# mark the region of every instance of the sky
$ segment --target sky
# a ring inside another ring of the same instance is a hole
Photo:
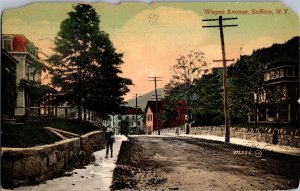
[[[208,14],[206,10],[211,9],[225,12],[232,11],[248,11],[249,14],[223,14],[223,17],[238,17],[237,20],[224,21],[224,24],[238,24],[238,27],[230,27],[224,28],[225,44],[227,59],[238,59],[240,55],[251,54],[254,49],[270,46],[274,43],[283,43],[295,36],[299,36],[299,16],[283,4],[279,2],[177,2],[162,2],[150,3],[128,2],[115,5],[103,2],[92,4],[101,19],[100,29],[109,34],[110,38],[118,52],[124,53],[124,63],[121,67],[123,72],[121,76],[132,79],[134,85],[129,87],[131,91],[124,99],[131,99],[133,94],[144,94],[154,89],[154,82],[148,81],[148,77],[158,76],[162,77],[162,81],[158,82],[158,87],[162,87],[170,81],[172,75],[171,66],[175,64],[178,57],[186,54],[191,50],[204,52],[206,60],[209,64],[208,68],[221,67],[222,63],[211,62],[213,59],[222,59],[219,28],[203,28],[202,25],[217,25],[217,22],[203,22],[202,19],[218,18],[219,14]],[[77,3],[63,2],[47,3],[34,3],[18,8],[4,10],[2,17],[2,34],[23,34],[39,48],[46,55],[52,55],[53,41],[60,28],[60,23],[68,17],[67,13],[72,11],[72,6]],[[252,14],[253,9],[258,13],[269,10],[274,14]],[[276,9],[280,9],[282,14],[276,14]],[[289,11],[284,15],[284,9]]]

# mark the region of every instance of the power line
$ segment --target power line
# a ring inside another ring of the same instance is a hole
[[[218,62],[222,61],[223,63],[223,81],[224,101],[224,107],[225,127],[226,130],[225,135],[225,142],[230,142],[230,137],[229,118],[229,108],[227,92],[227,66],[226,62],[229,61],[235,61],[232,59],[228,60],[226,59],[225,46],[223,30],[223,27],[234,27],[238,26],[237,24],[225,25],[224,26],[223,21],[230,20],[235,20],[239,18],[223,18],[220,15],[218,19],[204,19],[201,21],[217,21],[220,23],[217,25],[211,25],[203,26],[203,28],[213,28],[218,27],[220,31],[221,44],[222,52],[222,60],[214,60],[214,62]]]

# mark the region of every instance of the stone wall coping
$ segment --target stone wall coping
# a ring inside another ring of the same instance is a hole
[[[75,137],[79,137],[80,135],[66,131],[51,127],[45,127],[46,129],[54,131],[65,134],[71,136]]]
[[[90,136],[94,134],[98,134],[103,132],[104,131],[97,130],[95,131],[93,131],[86,134],[80,136],[81,138],[85,138]]]
[[[2,147],[1,150],[1,156],[3,153],[12,152],[18,152],[29,151],[27,152],[34,151],[41,151],[46,149],[50,149],[57,146],[72,142],[80,140],[80,137],[82,138],[86,138],[94,134],[97,134],[103,132],[99,130],[94,131],[90,132],[79,137],[71,138],[63,140],[50,144],[34,146],[34,147],[17,148],[7,147]]]
[[[72,138],[64,140],[63,140],[50,144],[36,146],[32,147],[18,148],[2,147],[2,152],[14,151],[18,152],[16,151],[40,151],[45,149],[50,148],[61,145],[71,142],[73,142],[77,140],[79,140],[79,138]]]

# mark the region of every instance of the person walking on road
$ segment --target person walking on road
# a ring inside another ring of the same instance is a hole
[[[108,158],[109,150],[110,148],[111,154],[111,159],[113,156],[113,144],[115,141],[115,139],[114,134],[110,128],[107,128],[107,131],[105,132],[106,148],[106,158]]]

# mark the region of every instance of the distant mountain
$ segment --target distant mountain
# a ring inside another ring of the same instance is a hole
[[[155,100],[155,96],[151,96],[154,95],[155,95],[155,90],[152,91],[141,96],[138,96],[137,101],[137,106],[141,108],[144,111],[147,104],[147,101],[150,100]],[[159,100],[164,98],[165,94],[165,90],[164,88],[161,88],[157,89],[157,92],[159,96],[158,95]],[[126,101],[127,102],[127,106],[135,107],[136,105],[136,100],[137,99],[133,98]]]

